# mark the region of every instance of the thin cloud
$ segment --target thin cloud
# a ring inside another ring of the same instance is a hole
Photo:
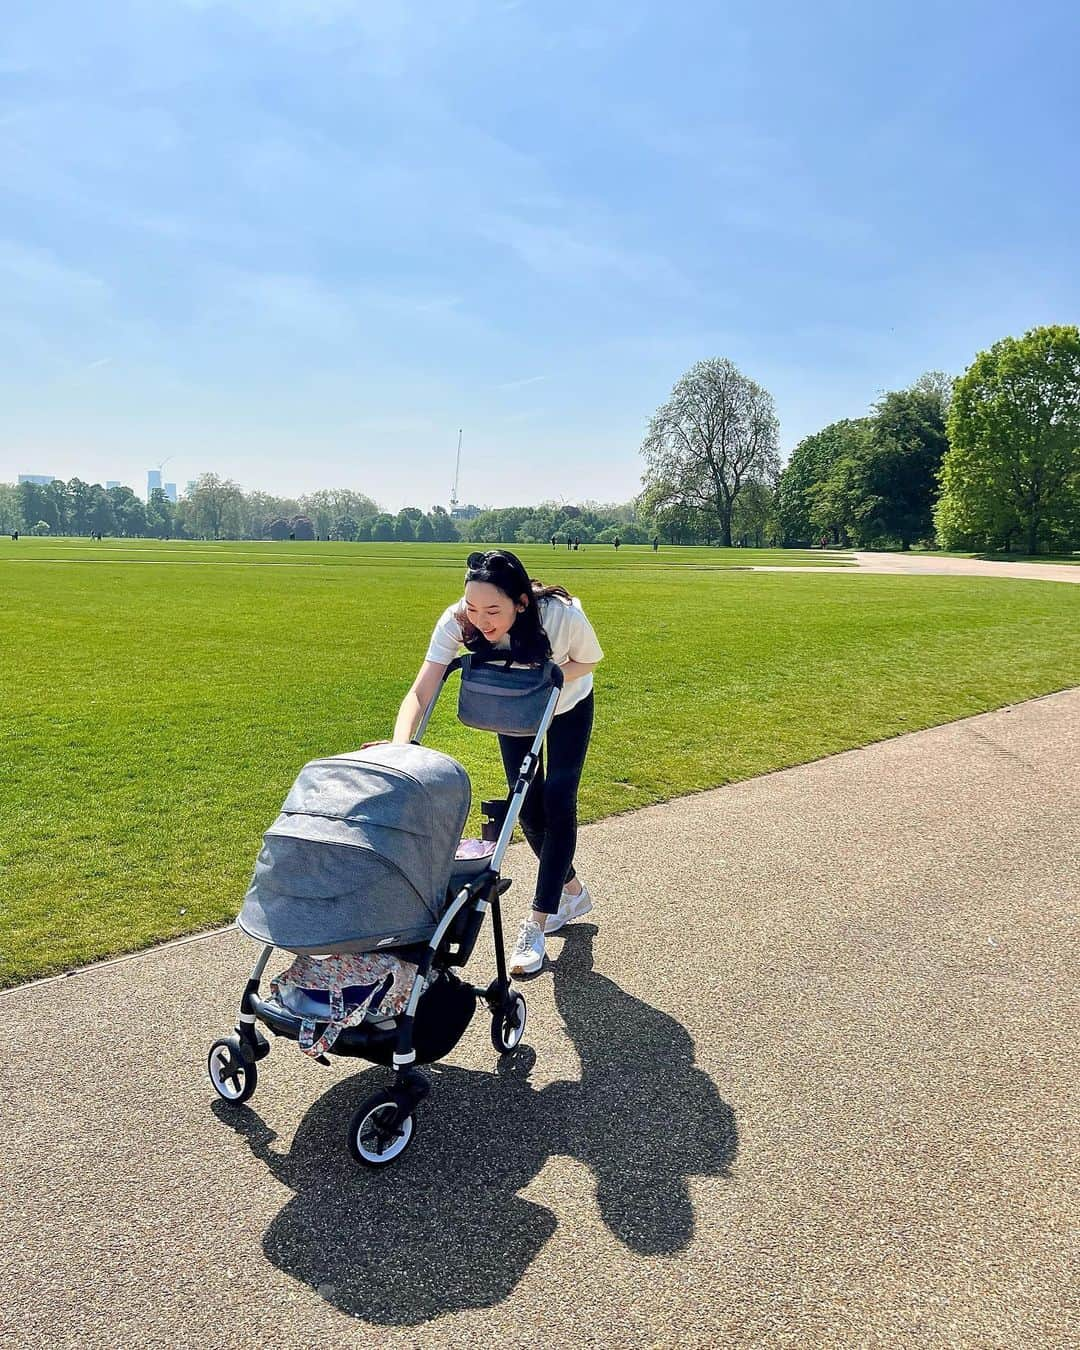
[[[517,389],[537,384],[545,381],[549,378],[545,375],[539,375],[537,376],[501,383],[497,387],[504,390]]]

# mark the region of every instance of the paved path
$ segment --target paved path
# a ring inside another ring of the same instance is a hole
[[[833,567],[827,565],[808,567],[756,566],[747,570],[768,571],[843,572],[865,572],[882,574],[992,576],[1080,583],[1080,565],[1044,563],[1002,562],[939,556],[932,554],[910,554],[836,550],[840,557],[856,559],[857,566]]]
[[[4,1142],[0,1195],[0,1341],[6,1346],[859,1346],[1075,1346],[1078,1179],[1076,938],[1080,903],[1080,693],[1077,689],[587,827],[579,853],[599,902],[595,917],[551,941],[556,961],[529,984],[528,1046],[499,1070],[479,1018],[421,1106],[416,1141],[396,1169],[373,1175],[357,1170],[344,1151],[345,1121],[386,1071],[310,1064],[290,1044],[276,1043],[249,1107],[215,1105],[202,1076],[206,1044],[229,1027],[254,947],[231,931],[2,996],[5,1050],[0,1073]],[[507,863],[519,904],[527,894],[531,863],[518,848]],[[483,946],[473,970],[490,969]]]

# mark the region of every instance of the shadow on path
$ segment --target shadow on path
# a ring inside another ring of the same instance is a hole
[[[416,1140],[398,1163],[369,1174],[348,1155],[345,1136],[350,1114],[389,1074],[375,1068],[334,1085],[306,1114],[287,1154],[272,1147],[276,1136],[250,1107],[214,1103],[215,1114],[245,1137],[253,1152],[295,1195],[272,1223],[262,1241],[268,1259],[348,1314],[382,1324],[416,1324],[448,1311],[494,1305],[509,1296],[557,1226],[552,1211],[519,1195],[552,1155],[567,1155],[588,1164],[597,1178],[597,1199],[604,1221],[619,1241],[640,1254],[672,1254],[689,1244],[695,1228],[687,1181],[691,1175],[725,1175],[738,1147],[734,1116],[707,1076],[693,1065],[694,1042],[674,1018],[633,997],[593,970],[591,925],[570,928],[553,970],[555,1001],[582,1060],[581,1082],[556,1082],[536,1091],[529,1079],[536,1053],[525,1044],[490,1073],[432,1065],[433,1088],[416,1115]]]

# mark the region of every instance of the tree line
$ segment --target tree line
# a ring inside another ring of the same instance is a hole
[[[1050,325],[993,344],[955,381],[937,371],[925,374],[908,388],[884,393],[866,416],[836,421],[800,441],[781,471],[777,451],[778,424],[770,395],[725,359],[698,362],[676,385],[669,400],[654,414],[641,449],[646,465],[641,507],[667,536],[678,531],[723,542],[799,546],[822,541],[839,546],[909,548],[913,545],[972,551],[1070,552],[1080,547],[1080,328]]]
[[[1080,547],[1080,328],[1054,325],[1002,340],[980,354],[958,380],[930,371],[906,389],[885,392],[865,416],[838,420],[801,440],[782,469],[778,449],[779,425],[771,395],[722,357],[699,362],[683,376],[651,419],[640,450],[645,464],[642,493],[626,504],[548,502],[483,511],[472,519],[452,519],[442,506],[385,513],[369,496],[348,489],[322,490],[294,499],[243,491],[237,483],[206,472],[176,504],[155,488],[145,504],[129,487],[106,488],[74,478],[65,483],[0,485],[0,530],[44,534],[92,534],[173,538],[511,543],[647,541],[793,547],[823,542],[838,546],[910,548],[913,544],[969,551],[1069,552]]]
[[[426,511],[410,505],[395,513],[386,512],[370,497],[348,489],[320,490],[295,499],[278,497],[260,491],[246,492],[234,481],[205,472],[175,504],[157,487],[144,503],[129,486],[106,488],[77,479],[39,484],[0,485],[0,531],[45,535],[93,535],[174,539],[332,540],[350,542],[471,542],[498,543],[564,541],[569,537],[585,542],[610,542],[616,535],[629,544],[651,538],[645,526],[635,522],[635,504],[618,505],[547,503],[487,510],[470,519],[455,519],[439,504]]]

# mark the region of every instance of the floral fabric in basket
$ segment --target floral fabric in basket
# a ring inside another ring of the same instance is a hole
[[[290,966],[270,982],[270,993],[288,1009],[291,995],[304,995],[305,1002],[327,1000],[326,1016],[303,1016],[299,1044],[305,1054],[317,1057],[331,1048],[343,1030],[359,1024],[371,1012],[395,1017],[404,1010],[417,970],[416,965],[401,960],[390,953],[357,953],[318,957],[307,955],[298,956]],[[316,1040],[315,1033],[317,1022],[327,1021],[326,1030]]]

